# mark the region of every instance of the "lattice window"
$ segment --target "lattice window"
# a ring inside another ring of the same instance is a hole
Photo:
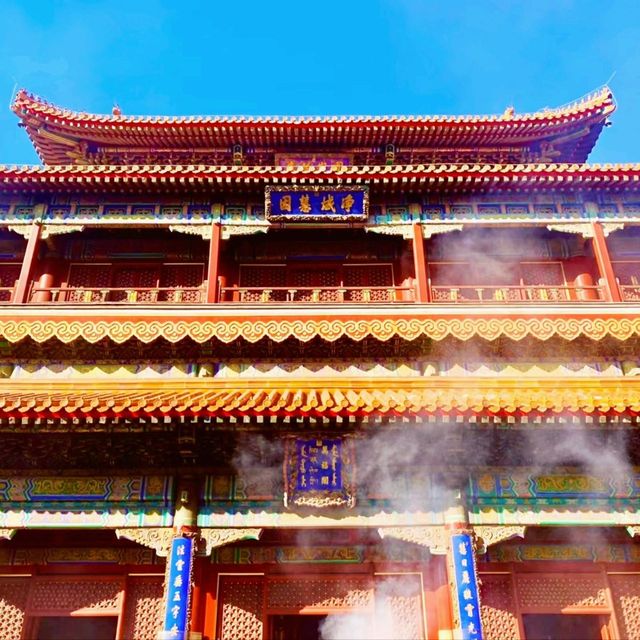
[[[295,612],[306,607],[329,610],[338,609],[361,609],[369,607],[373,601],[373,586],[369,578],[311,578],[279,580],[270,580],[268,587],[268,607],[272,609]]]
[[[281,301],[286,300],[286,291],[273,291],[272,289],[278,287],[286,287],[287,283],[286,279],[287,275],[285,265],[242,265],[240,269],[240,288],[248,288],[252,290],[242,292],[242,301]]]
[[[264,579],[259,576],[245,576],[239,577],[223,576],[221,580],[220,593],[221,610],[220,633],[221,640],[262,640],[263,635],[264,599]]]
[[[124,622],[124,637],[139,640],[156,640],[158,632],[162,627],[163,603],[163,576],[156,577],[138,577],[130,578],[127,585],[126,602]]]
[[[364,290],[352,291],[348,293],[348,299],[352,301],[362,302],[375,301],[392,301],[394,296],[393,287],[393,275],[392,266],[387,264],[378,265],[372,264],[370,265],[345,265],[343,278],[345,287],[364,287]],[[384,289],[365,289],[368,287],[387,287]]]
[[[66,295],[66,300],[72,302],[98,302],[106,300],[111,280],[111,264],[72,264],[69,271],[68,282],[68,286],[71,290]]]
[[[606,593],[606,586],[601,575],[574,574],[570,575],[555,575],[529,574],[527,575],[517,575],[517,583],[520,605],[522,609],[529,608],[536,610],[558,611],[566,607],[602,607],[607,606]]]
[[[424,640],[422,606],[422,590],[419,576],[386,576],[378,579],[375,596],[375,604],[377,615],[381,613],[384,619],[388,619],[394,634],[390,640]]]
[[[5,288],[14,288],[19,277],[21,265],[16,263],[14,264],[0,264],[0,289]],[[0,290],[0,301],[10,301],[13,292],[6,290],[6,291]]]
[[[484,636],[487,640],[519,640],[518,622],[515,613],[516,609],[510,575],[481,575],[481,613]]]
[[[622,287],[622,295],[624,300],[629,301],[640,301],[640,262],[628,261],[621,262],[617,261],[612,263],[616,275]]]
[[[610,575],[609,580],[611,587],[615,610],[621,637],[630,640],[640,640],[640,574],[633,575]]]
[[[183,291],[184,288],[195,288],[202,287],[203,283],[204,268],[204,264],[170,264],[163,266],[160,285],[164,288],[171,288],[174,290],[168,291],[161,291],[159,295],[159,301],[196,303],[202,300],[200,291]]]
[[[110,296],[110,301],[152,303],[157,301],[158,293],[159,269],[156,267],[132,267],[119,269],[115,274],[113,288],[123,288],[123,291],[113,291]]]
[[[523,297],[527,300],[537,300],[541,301],[554,300],[566,300],[568,296],[565,288],[565,279],[561,263],[546,263],[524,262],[520,264],[520,271],[522,282],[525,287],[523,291]],[[527,289],[527,285],[533,286]]]
[[[64,615],[80,610],[119,614],[122,592],[122,581],[108,580],[93,580],[42,578],[35,581],[32,586],[29,611],[31,616],[44,612],[48,615]]]
[[[311,302],[339,301],[339,292],[336,290],[326,290],[329,288],[334,288],[339,286],[339,282],[337,269],[327,268],[319,268],[317,269],[296,269],[291,273],[292,287],[312,288],[312,290],[301,291],[297,292],[295,298],[298,301]]]
[[[25,615],[25,608],[29,586],[28,580],[23,578],[2,578],[0,581],[0,640],[14,640],[17,638],[21,638]]]

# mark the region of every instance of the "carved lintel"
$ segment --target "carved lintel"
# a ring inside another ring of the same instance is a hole
[[[223,224],[221,232],[221,239],[226,240],[232,236],[239,235],[250,235],[258,233],[266,233],[270,226],[267,222],[264,224],[255,224],[251,225],[243,224]]]
[[[432,554],[437,555],[445,555],[447,551],[450,535],[443,525],[434,525],[432,526],[427,526],[387,527],[379,528],[378,532],[381,538],[393,538],[427,547]]]
[[[411,239],[413,236],[413,229],[412,224],[384,224],[380,225],[370,226],[365,227],[365,231],[386,235],[397,235],[401,236],[405,239]]]
[[[146,547],[153,549],[156,553],[158,557],[167,557],[169,552],[172,539],[176,536],[172,527],[141,527],[139,528],[120,528],[115,530],[117,538],[125,538]]]
[[[0,538],[2,539],[11,540],[14,536],[17,530],[16,529],[8,528],[0,528]]]
[[[258,540],[262,532],[262,528],[203,528],[200,532],[200,538],[204,541],[205,545],[204,555],[209,556],[214,548],[220,547],[241,540]]]
[[[579,234],[584,238],[593,238],[593,227],[591,223],[587,222],[582,222],[580,223],[565,223],[551,224],[547,225],[547,228],[552,231],[567,233]],[[613,232],[624,228],[624,222],[618,223],[600,223],[605,237]]]
[[[6,227],[8,230],[13,232],[26,238],[28,238],[31,232],[32,224],[31,223],[27,224],[17,224],[9,225]]]
[[[515,525],[511,526],[485,526],[479,525],[472,527],[476,536],[476,546],[479,553],[484,553],[488,547],[503,541],[516,537],[524,538],[526,526]]]
[[[86,226],[82,225],[74,225],[62,224],[60,225],[43,225],[41,233],[41,238],[44,240],[51,236],[77,232],[82,232]]]
[[[636,525],[631,525],[633,526],[629,526],[625,527],[628,533],[632,538],[638,535],[640,535],[640,526]]]
[[[198,235],[205,240],[211,240],[212,234],[212,228],[211,224],[185,224],[181,225],[169,225],[169,231],[193,235]]]
[[[422,224],[422,234],[425,239],[428,239],[435,235],[439,235],[445,233],[449,233],[455,231],[463,231],[464,225],[462,224]]]

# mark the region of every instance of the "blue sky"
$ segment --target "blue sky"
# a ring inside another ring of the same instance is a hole
[[[500,0],[336,0],[309,1],[297,0],[121,1],[0,0],[0,105],[0,163],[18,164],[39,162],[8,106],[15,83],[60,105],[79,110],[104,113],[117,101],[125,114],[431,114],[500,113],[510,104],[520,112],[561,105],[593,90],[610,79],[619,107],[589,160],[596,162],[640,162],[640,3],[635,0],[524,0],[520,2]]]

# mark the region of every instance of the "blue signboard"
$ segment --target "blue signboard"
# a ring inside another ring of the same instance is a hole
[[[349,221],[366,219],[368,211],[368,192],[367,187],[351,187],[347,188],[318,186],[303,187],[299,186],[268,186],[265,191],[265,209],[267,218],[271,220],[310,221]]]
[[[324,439],[304,439],[296,440],[296,449],[298,468],[296,478],[296,490],[300,491],[329,490],[342,490],[342,470],[341,451],[342,441],[338,439]]]
[[[462,640],[482,640],[482,635],[478,589],[475,570],[472,541],[468,534],[457,534],[452,536],[452,552],[455,575],[457,599],[460,617],[461,635]]]
[[[191,576],[193,553],[193,541],[189,538],[173,538],[169,559],[170,565],[168,569],[166,595],[164,629],[163,638],[174,638],[182,640],[186,637],[188,624],[189,602],[191,587]]]

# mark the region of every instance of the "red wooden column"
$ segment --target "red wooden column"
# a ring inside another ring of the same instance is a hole
[[[212,225],[212,230],[209,250],[206,301],[208,303],[213,303],[217,302],[219,297],[218,286],[219,263],[220,257],[221,233],[221,224],[215,221]]]
[[[419,223],[413,223],[413,249],[415,273],[417,284],[417,302],[429,302],[429,294],[427,282],[426,256],[422,231],[422,225]]]
[[[597,221],[592,222],[593,240],[593,249],[600,275],[606,284],[610,300],[614,302],[621,302],[622,298],[613,268],[601,223]]]
[[[41,224],[37,222],[32,223],[32,224],[20,273],[13,297],[12,302],[17,303],[25,303],[28,295],[30,279],[38,255],[41,233]]]

